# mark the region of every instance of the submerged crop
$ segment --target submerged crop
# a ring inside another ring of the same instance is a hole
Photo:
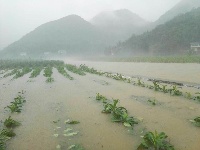
[[[148,132],[144,135],[143,140],[143,141],[139,146],[137,149],[138,150],[174,150],[174,146],[172,145],[167,141],[166,140],[168,136],[163,132],[159,133],[156,131],[154,132]]]

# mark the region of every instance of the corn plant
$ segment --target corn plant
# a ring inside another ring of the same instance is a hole
[[[166,140],[168,136],[163,132],[159,133],[156,130],[153,134],[153,132],[148,132],[144,135],[143,140],[143,141],[139,146],[137,149],[138,150],[174,150],[174,146],[172,145],[167,141]]]

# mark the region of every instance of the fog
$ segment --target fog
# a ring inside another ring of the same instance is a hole
[[[126,8],[142,17],[143,18],[148,21],[154,21],[157,19],[168,10],[181,0],[124,0],[91,0],[80,1],[76,0],[33,0],[35,1],[27,0],[15,0],[17,1],[9,0],[0,0],[0,50],[15,41],[20,39],[24,35],[31,31],[40,25],[49,21],[55,20],[66,16],[71,14],[75,14],[80,16],[86,20],[90,20],[94,16],[103,11],[113,10]]]

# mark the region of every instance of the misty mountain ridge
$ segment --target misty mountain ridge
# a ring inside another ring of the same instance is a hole
[[[106,36],[112,36],[113,39],[114,37],[116,42],[117,41],[124,40],[130,37],[133,33],[136,34],[140,34],[147,30],[147,27],[150,23],[142,18],[136,14],[126,9],[119,9],[121,10],[110,11],[106,11],[99,14],[94,17],[90,20],[91,24],[95,25],[97,27],[101,30],[106,33],[110,33]]]
[[[150,22],[148,22],[136,14],[132,12],[127,9],[119,9],[121,10],[110,11],[106,11],[99,14],[94,17],[89,21],[96,26],[105,27],[113,27],[115,28],[117,26],[125,26],[129,25],[136,26],[143,26]]]
[[[175,17],[181,14],[191,11],[193,9],[200,7],[200,0],[183,0],[181,1],[174,6],[174,7],[169,10],[164,14],[161,16],[160,17],[155,23],[155,26],[160,24],[164,24],[165,22],[169,21]]]
[[[124,42],[120,43],[116,46],[111,49],[116,55],[119,54],[138,55],[144,54],[151,55],[164,55],[183,54],[187,54],[188,50],[190,50],[190,43],[195,42],[199,42],[200,36],[200,7],[198,8],[193,10],[187,13],[180,15],[169,21],[164,24],[158,26],[153,30],[149,32],[146,32],[140,35],[134,35],[130,38],[128,39]]]
[[[2,53],[8,57],[13,56],[18,56],[22,53],[26,53],[28,55],[37,56],[41,56],[45,53],[52,53],[57,54],[59,50],[65,51],[66,54],[71,55],[94,55],[103,54],[104,49],[110,45],[114,45],[120,40],[124,40],[131,36],[134,31],[139,31],[143,25],[148,23],[138,16],[128,10],[124,9],[125,10],[119,10],[112,12],[106,13],[105,19],[109,20],[108,22],[102,19],[100,19],[102,15],[105,15],[105,13],[100,14],[95,17],[89,22],[85,20],[79,16],[75,15],[70,15],[57,20],[48,22],[38,27],[34,30],[24,36],[19,40],[10,45],[4,49]],[[104,27],[102,28],[102,24],[100,24],[104,22]],[[103,28],[106,26],[107,28]]]
[[[111,46],[118,44],[117,50],[123,42],[119,41],[124,41],[125,48],[131,48],[130,44],[131,45],[135,45],[130,41],[135,41],[132,39],[137,39],[140,43],[139,49],[146,49],[146,47],[157,50],[163,47],[158,44],[149,47],[147,40],[144,35],[150,36],[150,33],[154,34],[155,30],[151,32],[150,29],[152,28],[153,24],[147,21],[143,19],[137,15],[126,9],[121,9],[119,10],[103,12],[99,14],[94,17],[89,21],[85,20],[79,16],[75,15],[70,15],[57,20],[48,22],[38,27],[34,30],[24,36],[19,40],[13,43],[0,52],[2,56],[9,57],[13,57],[20,56],[21,53],[25,53],[29,56],[44,56],[45,52],[46,53],[58,54],[61,50],[65,54],[69,56],[74,55],[102,55],[105,49],[107,49]],[[186,12],[191,9],[195,7],[200,6],[200,1],[194,0],[183,0],[180,2],[165,14],[160,17],[158,21],[154,22],[154,26],[156,24],[163,24],[160,22],[166,22],[173,19],[175,15],[179,15],[183,12]],[[162,30],[159,31],[162,33],[157,34],[158,41],[164,37],[168,37],[169,33],[167,33],[167,36],[163,34]],[[166,30],[171,30],[167,28],[158,27],[156,30],[160,28]],[[172,36],[176,34],[176,32],[171,32]],[[179,28],[184,29],[180,27],[175,28],[179,31]],[[172,25],[176,27],[176,23]],[[143,43],[147,43],[145,47]],[[167,46],[162,48],[166,49]],[[150,32],[146,32],[149,30]],[[161,35],[162,37],[158,37]]]
[[[22,52],[24,52],[31,55],[37,56],[42,55],[46,52],[51,53],[56,53],[60,50],[66,51],[69,55],[72,54],[76,54],[82,52],[82,53],[87,52],[93,52],[94,46],[97,50],[101,49],[104,40],[103,39],[100,32],[96,28],[96,27],[91,24],[80,17],[76,15],[69,15],[69,16],[53,21],[44,24],[38,27],[34,30],[27,34],[23,37],[21,39],[5,48],[3,52],[5,54],[8,56],[12,55],[13,56],[19,55]]]

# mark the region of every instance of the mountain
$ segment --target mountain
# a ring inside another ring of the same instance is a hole
[[[56,54],[60,51],[63,51],[69,55],[74,55],[79,53],[83,54],[94,53],[101,49],[105,44],[103,35],[96,28],[96,27],[91,24],[80,17],[76,15],[72,15],[53,21],[44,24],[38,27],[33,31],[29,33],[16,42],[10,45],[1,52],[4,57],[15,57],[20,55],[20,53],[24,53],[30,56],[41,56],[45,53],[47,54],[52,53]]]
[[[156,25],[162,24],[168,21],[181,14],[191,11],[192,9],[200,7],[200,0],[183,0],[181,1],[168,11],[159,18],[155,23],[155,25]]]
[[[133,33],[136,34],[140,34],[147,30],[146,28],[149,24],[150,23],[146,21],[137,15],[126,9],[119,9],[121,10],[112,11],[108,11],[100,13],[90,20],[90,23],[97,27],[103,32],[108,35],[106,36],[109,38],[110,38],[116,42],[122,40],[124,40],[130,37]],[[112,41],[109,42],[113,43]]]
[[[200,38],[200,8],[196,8],[198,9],[193,9],[192,11],[178,16],[166,23],[162,25],[157,26],[156,28],[149,32],[146,32],[140,35],[134,35],[130,38],[124,42],[119,44],[111,50],[117,53],[125,54],[126,53],[135,55],[138,54],[150,54],[161,55],[165,54],[169,55],[173,54],[186,53],[186,51],[190,49],[190,43],[194,42],[198,42]]]
[[[13,43],[0,52],[0,56],[6,58],[19,56],[20,57],[25,55],[31,57],[40,57],[45,56],[50,54],[54,55],[59,53],[69,55],[67,56],[88,55],[98,55],[103,54],[104,49],[111,45],[115,45],[118,41],[128,39],[133,33],[137,34],[142,33],[147,24],[149,23],[130,11],[125,9],[119,10],[101,13],[93,18],[90,22],[86,21],[80,17],[76,15],[72,15],[53,21],[44,24],[38,27],[37,28],[21,38],[21,39]]]

